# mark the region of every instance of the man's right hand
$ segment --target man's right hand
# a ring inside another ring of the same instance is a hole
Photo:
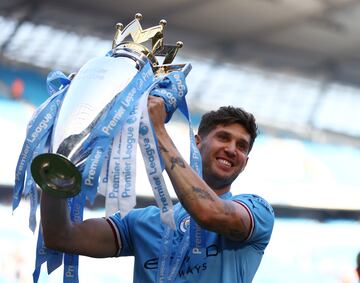
[[[167,114],[166,112],[165,105],[163,98],[155,96],[150,95],[148,99],[148,109],[151,120],[155,130],[160,128],[164,128],[164,125]]]

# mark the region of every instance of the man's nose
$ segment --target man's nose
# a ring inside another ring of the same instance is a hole
[[[232,142],[230,142],[226,145],[225,150],[225,152],[230,156],[232,157],[236,155],[236,144]]]

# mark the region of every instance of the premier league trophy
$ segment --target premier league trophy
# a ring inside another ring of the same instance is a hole
[[[97,138],[91,132],[96,130],[96,125],[109,108],[109,104],[113,102],[115,97],[124,90],[139,71],[143,70],[146,63],[150,63],[152,70],[156,76],[182,69],[186,65],[170,65],[182,43],[178,42],[176,46],[164,46],[163,41],[163,31],[166,24],[165,20],[160,21],[159,25],[143,31],[139,22],[141,15],[137,14],[135,19],[124,30],[122,24],[117,24],[117,31],[113,43],[113,48],[110,56],[106,57],[93,59],[80,69],[71,83],[62,102],[52,134],[50,148],[51,153],[40,154],[33,161],[31,167],[31,173],[36,182],[42,189],[55,196],[64,197],[72,197],[80,192],[81,186],[81,176],[79,168],[87,161],[93,146],[88,142],[89,138]],[[152,51],[140,44],[152,39]],[[159,65],[156,56],[165,56],[163,64]],[[110,121],[109,130],[102,129],[107,135],[114,123]],[[133,41],[124,41],[130,35]],[[92,179],[87,179],[87,183],[92,183]]]
[[[70,78],[59,72],[51,72],[47,79],[48,90],[51,95],[35,112],[28,126],[26,138],[17,164],[13,200],[13,210],[18,206],[23,195],[30,197],[30,227],[33,231],[36,227],[37,185],[47,193],[56,197],[67,198],[72,221],[81,221],[86,197],[92,202],[98,192],[105,196],[106,214],[110,214],[119,211],[122,217],[135,206],[136,198],[135,189],[137,144],[139,144],[155,199],[160,209],[162,221],[169,227],[175,228],[172,204],[162,174],[161,158],[156,146],[156,137],[152,129],[147,109],[148,94],[164,98],[168,122],[176,109],[180,110],[188,120],[190,132],[190,165],[201,175],[201,159],[196,147],[190,119],[185,99],[186,89],[185,78],[191,68],[191,64],[172,64],[178,50],[182,45],[181,41],[174,45],[164,45],[164,36],[165,20],[161,20],[159,25],[143,30],[140,23],[141,15],[137,14],[134,20],[124,28],[122,24],[116,24],[116,32],[111,49],[106,56],[92,59]],[[49,273],[61,264],[62,254],[47,251],[43,243],[40,228],[37,252],[36,268],[34,278],[38,277],[41,264],[47,261]],[[74,269],[72,255],[64,255],[65,267],[64,276]],[[157,57],[163,57],[164,61],[160,64]]]
[[[139,106],[143,94],[150,91],[165,99],[169,117],[183,101],[186,89],[182,78],[179,74],[187,75],[191,68],[190,64],[171,64],[182,44],[178,41],[176,45],[165,45],[163,41],[164,29],[166,24],[166,20],[161,20],[158,26],[143,30],[140,24],[141,14],[137,14],[132,22],[124,28],[122,24],[117,24],[112,49],[106,56],[90,60],[79,71],[71,81],[57,72],[48,78],[49,89],[54,95],[35,114],[28,128],[28,136],[19,160],[16,176],[17,185],[24,181],[24,173],[30,177],[29,171],[26,167],[27,162],[31,162],[31,175],[40,188],[54,196],[67,198],[76,196],[84,186],[89,192],[85,192],[90,199],[94,199],[94,188],[99,185],[99,178],[105,161],[109,162],[109,149],[118,142],[113,140],[124,127],[126,120],[136,112],[143,111]],[[159,64],[157,56],[165,57],[163,63]],[[151,49],[144,45],[151,39]],[[174,76],[170,78],[166,76],[174,72]],[[48,149],[48,153],[43,153],[44,148]],[[168,87],[164,87],[164,77]],[[42,142],[43,150],[38,148]],[[14,197],[17,201],[19,196],[15,194]],[[31,161],[31,152],[35,158]]]

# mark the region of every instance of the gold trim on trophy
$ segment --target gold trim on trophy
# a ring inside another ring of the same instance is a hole
[[[181,69],[184,65],[171,65],[171,64],[176,56],[178,51],[184,45],[180,40],[174,45],[164,44],[164,31],[167,24],[166,20],[162,19],[157,26],[151,27],[147,29],[143,29],[140,23],[142,17],[141,13],[137,13],[134,20],[131,22],[124,28],[123,24],[119,23],[116,24],[116,30],[111,48],[114,50],[118,48],[128,48],[144,55],[149,59],[152,64],[153,69],[155,73],[167,73],[173,70]],[[158,56],[164,57],[162,64],[159,64],[157,57]],[[145,43],[151,40],[151,49],[145,46]],[[130,37],[133,41],[125,40]]]

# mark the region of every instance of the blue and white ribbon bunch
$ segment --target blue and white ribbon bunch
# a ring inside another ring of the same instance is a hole
[[[178,108],[188,121],[190,142],[190,164],[197,173],[201,176],[201,158],[196,146],[189,113],[185,98],[187,91],[185,83],[185,74],[181,71],[175,71],[160,77],[155,77],[149,62],[135,76],[127,86],[107,105],[107,109],[101,115],[82,146],[83,151],[91,151],[86,162],[79,169],[82,175],[82,181],[81,192],[76,196],[67,200],[70,213],[71,220],[77,222],[82,220],[84,207],[87,198],[93,203],[97,193],[104,194],[106,201],[105,206],[107,216],[119,210],[122,218],[136,205],[136,194],[135,190],[136,176],[136,164],[137,144],[139,144],[144,161],[149,181],[152,187],[154,195],[161,212],[161,219],[170,230],[175,229],[175,224],[173,212],[173,205],[162,174],[163,169],[161,157],[158,151],[156,137],[152,127],[147,108],[148,95],[160,96],[164,99],[168,115],[166,121],[170,120],[173,114]],[[29,227],[34,232],[36,227],[36,212],[38,204],[37,188],[30,172],[31,161],[39,154],[49,152],[55,122],[63,101],[71,82],[63,73],[57,71],[49,74],[47,81],[47,86],[50,97],[37,109],[28,125],[26,137],[17,165],[13,198],[13,211],[17,208],[23,196],[30,198],[31,207],[29,221]],[[34,283],[38,281],[41,265],[46,262],[49,274],[64,262],[64,282],[78,282],[78,255],[66,254],[47,249],[44,244],[41,229],[39,229],[35,270],[33,275]],[[83,153],[80,149],[79,154]]]

